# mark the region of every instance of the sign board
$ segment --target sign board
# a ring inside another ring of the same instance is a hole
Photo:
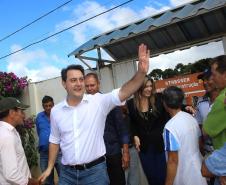
[[[171,86],[177,86],[181,88],[185,93],[186,99],[187,104],[192,104],[192,100],[194,96],[198,96],[196,97],[203,96],[205,93],[205,89],[204,89],[202,80],[197,79],[197,76],[201,73],[195,73],[193,74],[185,75],[167,79],[161,80],[156,81],[156,88],[157,92],[162,92],[166,87]]]

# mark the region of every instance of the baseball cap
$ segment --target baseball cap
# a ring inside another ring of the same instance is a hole
[[[206,68],[203,72],[196,77],[199,79],[208,79],[211,75],[211,70],[212,69],[208,68],[207,69]]]
[[[18,99],[11,97],[4,97],[0,99],[0,113],[14,108],[18,108],[23,110],[29,107],[30,106],[21,103]]]

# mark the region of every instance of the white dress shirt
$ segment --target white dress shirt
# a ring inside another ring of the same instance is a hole
[[[50,142],[55,144],[59,144],[62,151],[62,163],[65,165],[69,165],[82,164],[90,162],[104,155],[105,155],[106,151],[104,141],[103,139],[105,123],[107,114],[117,105],[122,105],[118,95],[120,89],[118,89],[106,94],[97,93],[94,95],[90,95],[84,94],[82,101],[78,105],[74,106],[69,106],[66,100],[58,104],[52,108],[50,117],[51,123],[51,132],[49,140]]]
[[[0,122],[0,185],[26,185],[28,184],[28,180],[31,176],[24,151],[19,134],[13,126],[5,122],[1,121]]]

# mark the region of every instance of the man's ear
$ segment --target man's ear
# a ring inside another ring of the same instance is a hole
[[[13,116],[14,118],[15,110],[11,109],[10,109],[9,112],[9,116]]]
[[[66,82],[62,80],[62,84],[65,89],[66,89]]]

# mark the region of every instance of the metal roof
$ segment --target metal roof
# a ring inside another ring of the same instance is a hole
[[[226,35],[226,0],[198,0],[184,5],[141,20],[136,22],[119,28],[100,35],[93,38],[76,49],[67,56],[73,55],[79,59],[86,52],[98,48],[102,48],[117,62],[128,60],[137,59],[137,48],[140,43],[146,43],[151,50],[151,55],[154,56],[164,53],[168,53],[180,49],[188,48],[194,45],[199,45],[207,43],[214,40],[219,40]]]

